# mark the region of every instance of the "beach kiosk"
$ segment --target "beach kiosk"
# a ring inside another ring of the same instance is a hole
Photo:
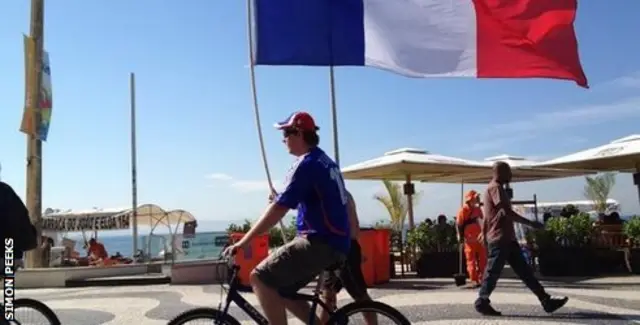
[[[87,232],[92,232],[95,238],[100,231],[126,230],[132,228],[133,209],[103,209],[95,208],[88,210],[59,210],[47,209],[43,215],[42,229],[44,235],[54,239],[54,246],[51,250],[50,260],[53,260],[53,267],[38,269],[25,269],[17,274],[17,285],[24,288],[51,287],[64,287],[68,281],[73,281],[100,278],[130,276],[146,274],[155,265],[130,263],[126,263],[127,257],[97,266],[88,266],[82,262],[83,251],[73,255],[75,248],[75,242],[64,236],[71,232],[81,232],[86,242]],[[182,210],[166,211],[157,205],[145,204],[136,208],[137,225],[149,225],[151,234],[158,226],[166,226],[173,236],[178,230],[180,224],[190,221],[195,221],[195,217],[189,212]]]

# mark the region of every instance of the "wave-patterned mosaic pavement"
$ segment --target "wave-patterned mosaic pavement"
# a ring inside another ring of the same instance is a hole
[[[504,316],[500,318],[488,318],[480,316],[473,310],[472,303],[475,298],[475,291],[460,289],[448,284],[449,280],[413,280],[394,281],[385,287],[369,290],[375,299],[396,307],[414,324],[452,325],[473,324],[545,325],[552,324],[640,324],[640,279],[632,283],[549,285],[547,290],[556,295],[567,295],[571,298],[567,306],[555,314],[549,315],[543,312],[536,298],[516,280],[503,280],[499,285],[500,289],[491,297],[495,307],[503,312]],[[17,292],[19,297],[28,297],[41,300],[55,310],[64,325],[113,325],[117,324],[156,325],[164,324],[179,313],[197,306],[216,306],[220,298],[220,286],[181,286],[155,285],[148,286],[72,288],[68,289],[44,289],[22,290]],[[233,307],[231,313],[244,324],[252,324],[248,317]],[[255,297],[251,294],[244,295],[252,304],[257,305]],[[340,304],[349,303],[348,296],[340,294]],[[302,324],[292,318],[289,324]]]

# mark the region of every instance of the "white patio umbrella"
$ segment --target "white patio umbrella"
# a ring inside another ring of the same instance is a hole
[[[489,170],[491,169],[479,162],[452,157],[434,154],[424,150],[412,148],[402,148],[382,154],[383,156],[352,165],[342,169],[343,177],[347,179],[372,180],[380,180],[382,179],[407,181],[407,176],[414,180],[429,180],[433,178],[442,177],[454,174],[462,174]]]
[[[412,197],[415,191],[411,181],[418,181],[436,183],[454,183],[458,184],[473,183],[488,183],[492,176],[492,164],[499,159],[511,164],[515,181],[527,181],[576,176],[592,173],[587,171],[579,170],[563,170],[548,168],[531,167],[532,162],[515,157],[500,156],[491,158],[491,160],[482,162],[447,156],[432,154],[424,150],[409,148],[401,148],[384,154],[383,156],[352,165],[342,169],[343,177],[347,179],[372,180],[388,180],[405,181],[405,194],[408,198],[408,212],[410,229],[414,224],[413,204]]]
[[[638,188],[638,195],[640,201],[640,134],[635,134],[619,139],[613,141],[607,144],[543,162],[536,164],[536,166],[543,167],[570,169],[588,169],[603,172],[609,171],[628,172],[634,173],[634,183]]]
[[[538,163],[536,166],[568,169],[587,169],[601,171],[637,172],[640,168],[640,134],[636,134],[612,141],[610,143],[557,158]]]
[[[546,180],[587,175],[596,173],[595,171],[583,169],[567,169],[544,167],[537,167],[538,162],[527,159],[523,157],[513,156],[504,154],[497,156],[485,158],[485,160],[479,163],[487,167],[491,167],[495,162],[500,161],[506,162],[510,165],[513,174],[512,183]],[[441,178],[436,178],[429,181],[444,183],[486,184],[492,179],[492,170],[478,172],[467,174],[453,175]]]
[[[404,194],[407,195],[408,203],[409,228],[414,228],[414,217],[412,196],[416,192],[411,180],[428,181],[453,175],[457,175],[490,171],[490,168],[478,162],[458,158],[432,154],[424,150],[412,148],[403,148],[385,153],[383,156],[352,165],[342,169],[343,177],[347,179],[374,180],[396,180],[405,181]]]

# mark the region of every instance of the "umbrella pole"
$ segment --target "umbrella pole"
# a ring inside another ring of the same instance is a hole
[[[411,175],[406,175],[406,182],[404,185],[404,193],[407,197],[407,212],[409,219],[409,230],[413,230],[415,227],[414,217],[413,200],[413,195],[415,192],[415,187],[411,180]],[[412,271],[415,269],[415,265],[416,247],[411,245],[410,249],[411,251],[410,268]],[[402,226],[404,229],[404,224]]]
[[[640,202],[640,162],[636,163],[636,172],[633,174],[634,184],[637,188],[639,204]]]

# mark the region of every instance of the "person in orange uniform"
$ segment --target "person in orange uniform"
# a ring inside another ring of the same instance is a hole
[[[466,259],[467,271],[471,282],[471,286],[475,288],[479,287],[487,262],[487,253],[485,248],[478,238],[481,233],[481,224],[483,216],[480,206],[480,195],[475,191],[471,190],[465,194],[465,203],[459,210],[456,221],[459,241],[464,244],[464,251]]]

